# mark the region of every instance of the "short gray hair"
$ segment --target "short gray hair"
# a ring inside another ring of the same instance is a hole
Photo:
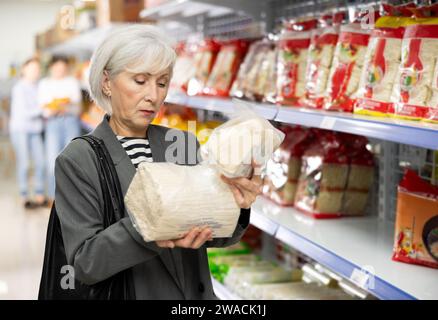
[[[89,78],[90,94],[95,103],[104,109],[108,114],[112,114],[112,108],[110,99],[104,94],[102,88],[104,72],[106,70],[111,78],[124,71],[143,73],[157,74],[169,68],[172,70],[176,59],[176,54],[173,48],[173,40],[154,26],[141,24],[133,24],[126,26],[118,27],[107,36],[94,52],[91,61]]]

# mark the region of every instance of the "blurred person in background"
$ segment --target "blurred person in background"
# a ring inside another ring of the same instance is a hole
[[[45,134],[45,144],[47,164],[48,199],[48,205],[51,206],[54,198],[55,190],[55,181],[54,176],[55,160],[58,155],[69,142],[74,138],[80,135],[81,131],[79,116],[81,109],[81,91],[79,81],[69,75],[69,66],[67,57],[58,56],[54,56],[49,63],[49,76],[41,80],[38,89],[38,103],[46,119]]]
[[[40,75],[40,63],[36,58],[32,58],[23,63],[21,77],[12,89],[11,104],[11,114],[9,127],[11,141],[13,145],[16,157],[16,167],[18,183],[21,197],[25,208],[33,208],[46,204],[45,193],[45,183],[44,148],[42,136],[43,126],[43,121],[40,109],[37,102],[37,88]],[[28,177],[31,160],[32,159],[34,167],[34,179],[33,183],[34,195],[34,200],[30,199],[31,191],[28,182]]]

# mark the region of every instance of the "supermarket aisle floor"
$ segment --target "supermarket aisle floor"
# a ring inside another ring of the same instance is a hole
[[[41,272],[47,224],[49,215],[49,209],[26,210],[21,206],[16,182],[13,155],[7,142],[3,140],[0,144],[0,251],[0,300],[9,299],[36,299],[37,297],[39,283]]]

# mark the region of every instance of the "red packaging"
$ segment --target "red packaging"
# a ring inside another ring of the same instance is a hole
[[[345,148],[339,136],[331,132],[322,131],[318,131],[318,141],[312,144],[304,153],[302,159],[302,166],[295,199],[295,207],[300,210],[311,215],[316,218],[334,218],[342,216],[342,203],[344,190],[347,182],[349,166]]]
[[[230,95],[239,98],[244,98],[255,101],[261,101],[267,98],[272,99],[275,97],[275,81],[272,79],[275,75],[276,51],[274,48],[274,43],[268,39],[263,39],[252,44],[249,49],[248,53],[240,67],[236,78],[230,90]]]
[[[418,24],[407,26],[404,35],[402,45],[402,57],[397,80],[393,92],[392,99],[395,103],[395,117],[416,120],[426,119],[431,116],[429,114],[430,107],[434,105],[437,98],[434,90],[437,86],[436,80],[438,75],[434,73],[435,67],[435,63],[438,57],[438,18],[430,18],[426,19],[417,19]]]
[[[211,71],[213,67],[218,53],[220,49],[220,44],[213,40],[209,39],[205,39],[198,46],[194,55],[195,73],[185,86],[183,84],[183,88],[189,96],[196,95],[202,93]]]
[[[314,135],[311,130],[306,129],[299,127],[287,127],[281,131],[286,133],[285,139],[280,147],[274,152],[272,157],[268,162],[266,168],[267,174],[265,178],[265,184],[263,190],[264,195],[280,205],[287,206],[293,206],[295,197],[296,190],[301,169],[301,158],[304,152],[313,139]]]
[[[204,94],[224,97],[228,96],[232,84],[236,77],[238,69],[248,49],[248,42],[243,40],[236,40],[223,44],[220,50],[210,75],[209,76],[206,86],[203,90]]]
[[[338,40],[334,57],[330,72],[329,79],[326,91],[326,97],[324,103],[324,109],[348,112],[353,112],[354,101],[351,97],[356,91],[358,87],[360,76],[365,60],[365,55],[370,35],[369,30],[361,28],[360,23],[354,23],[341,27],[341,32]]]
[[[277,102],[278,102],[284,105],[297,105],[299,99],[304,96],[305,91],[307,58],[308,48],[310,44],[311,33],[307,31],[300,32],[286,31],[280,37],[278,44],[277,80]]]
[[[313,31],[310,44],[306,69],[306,79],[305,96],[302,101],[302,104],[307,107],[321,109],[324,101],[324,94],[326,87],[330,69],[332,64],[335,49],[339,33],[339,27],[328,26]]]

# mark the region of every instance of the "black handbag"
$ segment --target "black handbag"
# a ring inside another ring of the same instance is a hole
[[[85,285],[74,279],[74,289],[61,285],[65,279],[66,274],[62,272],[62,267],[68,265],[62,236],[61,225],[56,210],[56,203],[54,203],[51,209],[47,233],[43,268],[38,297],[39,300],[129,300],[135,299],[135,292],[131,268],[120,272],[103,281],[93,285]],[[102,140],[90,135],[74,138],[77,139],[84,139],[89,143],[96,154],[98,162],[98,167],[100,182],[104,199],[103,225],[105,229],[125,216],[124,215],[124,202],[119,180],[114,165],[108,152]]]

